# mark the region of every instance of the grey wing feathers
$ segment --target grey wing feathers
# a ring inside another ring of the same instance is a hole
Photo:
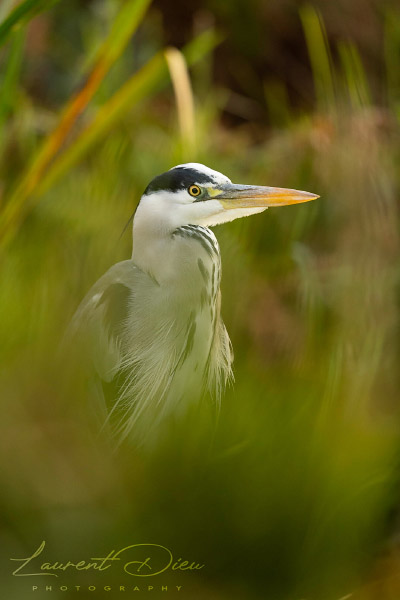
[[[182,411],[183,398],[190,396],[190,402],[197,401],[207,389],[219,401],[222,390],[232,377],[231,363],[233,358],[228,334],[219,315],[220,297],[215,308],[217,316],[214,323],[205,321],[202,327],[197,325],[193,308],[178,295],[168,294],[150,277],[128,260],[115,265],[96,282],[84,299],[73,317],[70,328],[70,335],[77,339],[82,351],[79,356],[90,359],[98,376],[93,378],[97,398],[105,411],[106,421],[122,440],[133,430],[138,441],[149,439],[162,419],[174,411]],[[207,346],[207,335],[212,335],[211,346]],[[205,313],[199,311],[198,322]]]
[[[94,285],[82,301],[71,321],[68,333],[68,338],[78,338],[90,355],[96,370],[101,379],[105,381],[111,381],[119,371],[121,363],[121,333],[128,314],[130,296],[134,287],[137,273],[137,268],[132,261],[128,260],[116,264],[107,271]]]

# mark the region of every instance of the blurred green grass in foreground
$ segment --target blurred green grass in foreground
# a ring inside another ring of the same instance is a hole
[[[400,18],[392,13],[386,29],[387,105],[376,106],[356,46],[344,42],[330,49],[319,15],[310,4],[300,11],[313,71],[317,102],[315,112],[304,114],[283,105],[284,93],[266,90],[265,109],[277,118],[276,127],[256,146],[246,128],[225,129],[220,118],[229,91],[210,85],[212,50],[218,39],[216,32],[202,32],[183,53],[192,66],[193,102],[181,54],[166,54],[153,38],[151,16],[144,17],[145,2],[130,2],[123,8],[132,20],[121,19],[119,2],[109,1],[93,17],[98,22],[82,24],[82,57],[68,69],[86,77],[83,92],[105,51],[110,72],[103,71],[98,83],[65,128],[59,128],[75,99],[76,79],[57,111],[33,103],[22,82],[29,72],[26,22],[11,33],[1,59],[0,126],[0,176],[3,236],[0,297],[2,434],[2,545],[4,557],[27,555],[44,539],[57,560],[77,559],[124,545],[149,541],[163,544],[207,565],[201,572],[179,577],[191,598],[336,599],[352,593],[354,598],[388,600],[397,592],[394,570],[379,590],[364,584],[387,533],[385,523],[389,508],[398,501],[395,489],[398,445],[399,333],[398,123],[399,119]],[[235,349],[235,386],[227,392],[218,420],[209,406],[187,417],[185,427],[172,427],[151,457],[126,447],[115,456],[105,440],[93,440],[85,386],[72,380],[56,349],[65,327],[87,288],[113,263],[130,256],[130,233],[118,237],[151,177],[183,161],[200,161],[225,173],[235,181],[308,189],[322,196],[312,204],[279,210],[216,228],[223,260],[223,315]],[[136,43],[137,65],[123,49],[139,23],[143,34]],[[54,50],[68,54],[67,38],[50,41]],[[4,580],[11,598],[20,588],[7,576]],[[63,9],[60,4],[47,13],[55,20]],[[117,37],[100,35],[100,22]],[[110,55],[107,40],[119,41]],[[74,583],[91,582],[87,574]],[[166,91],[169,73],[174,83]]]

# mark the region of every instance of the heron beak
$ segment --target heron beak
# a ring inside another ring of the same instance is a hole
[[[254,207],[265,208],[277,206],[281,206],[306,202],[313,200],[320,196],[308,192],[291,189],[272,187],[227,184],[213,189],[210,195],[215,199],[221,202],[222,206],[226,209],[245,208],[250,208]]]

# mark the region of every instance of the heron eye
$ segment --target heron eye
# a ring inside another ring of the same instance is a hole
[[[200,187],[196,185],[191,185],[188,189],[189,194],[194,197],[197,197],[201,195],[201,191],[202,191]]]

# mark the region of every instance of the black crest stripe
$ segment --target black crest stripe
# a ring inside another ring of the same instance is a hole
[[[152,180],[145,190],[144,194],[148,194],[160,191],[166,191],[175,192],[186,189],[192,184],[206,185],[215,184],[215,178],[193,168],[178,167],[159,175]]]

